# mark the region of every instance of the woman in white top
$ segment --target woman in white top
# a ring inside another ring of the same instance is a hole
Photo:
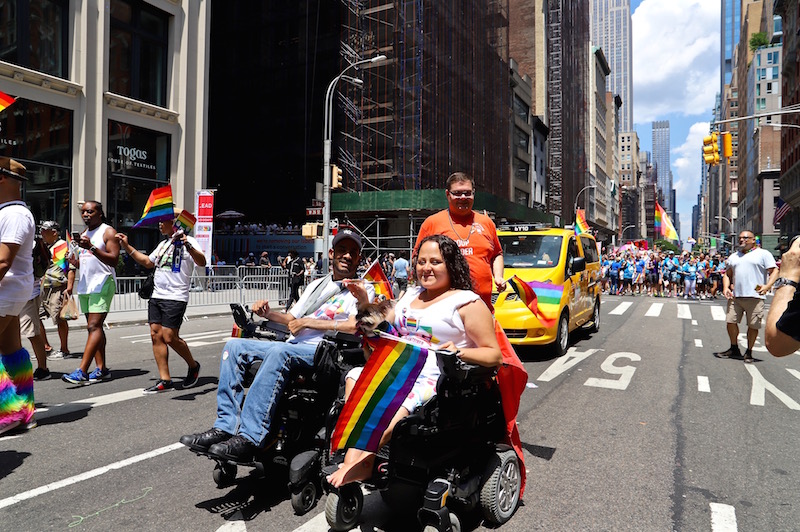
[[[116,236],[121,245],[133,260],[148,269],[156,268],[154,279],[154,291],[148,302],[148,321],[150,328],[154,356],[159,372],[159,379],[151,386],[142,391],[146,394],[153,394],[173,389],[168,362],[168,345],[188,364],[188,374],[182,382],[182,388],[189,388],[198,382],[200,363],[194,359],[187,344],[178,334],[188,304],[192,273],[195,265],[205,267],[206,259],[196,240],[185,234],[176,232],[173,220],[159,222],[159,230],[166,238],[148,255],[133,248],[128,241],[127,235],[118,232]],[[183,212],[176,209],[176,215]]]
[[[393,324],[401,336],[430,347],[425,365],[412,389],[381,438],[380,447],[387,443],[397,422],[434,395],[439,374],[435,349],[456,351],[460,359],[470,363],[490,367],[500,366],[502,357],[495,333],[492,314],[478,295],[473,292],[467,263],[455,242],[445,235],[431,235],[421,242],[413,271],[417,287],[410,288],[386,317],[386,321]],[[374,453],[349,448],[341,468],[327,478],[335,488],[347,483],[369,478],[373,469]],[[354,383],[348,378],[348,392]]]

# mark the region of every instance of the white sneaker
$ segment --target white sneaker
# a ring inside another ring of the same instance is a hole
[[[47,360],[53,361],[56,360],[62,360],[68,357],[62,352],[64,351],[58,350],[54,350],[47,356]]]

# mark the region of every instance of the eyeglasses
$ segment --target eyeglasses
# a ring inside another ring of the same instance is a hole
[[[448,191],[448,195],[449,194],[454,197],[458,197],[469,198],[474,196],[474,191],[469,190],[471,191],[463,190],[465,191]]]
[[[739,238],[738,236],[738,240],[749,240],[755,238],[753,237],[744,237],[740,236]]]

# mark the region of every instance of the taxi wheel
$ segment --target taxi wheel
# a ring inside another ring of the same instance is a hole
[[[591,333],[598,333],[600,326],[600,300],[601,299],[597,298],[594,304],[594,308],[592,318],[592,325],[589,329]]]
[[[561,314],[558,322],[556,340],[552,345],[552,349],[555,355],[558,357],[565,355],[567,351],[569,340],[569,320],[567,311],[565,310]]]

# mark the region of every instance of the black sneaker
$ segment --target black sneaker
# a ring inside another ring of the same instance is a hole
[[[741,358],[741,353],[738,346],[731,346],[728,350],[720,352],[713,353],[715,357],[724,359],[731,358]]]
[[[210,446],[227,440],[233,436],[226,432],[216,428],[211,429],[201,433],[191,434],[182,436],[179,441],[184,445],[196,451],[203,452],[207,452]]]
[[[33,373],[33,377],[34,381],[40,381],[47,380],[51,378],[51,373],[49,369],[45,368],[38,367]]]
[[[751,350],[746,350],[743,359],[745,363],[753,363],[754,361]]]
[[[182,384],[182,388],[189,388],[197,384],[199,376],[200,368],[200,363],[196,361],[196,366],[193,368],[189,368],[187,375]]]
[[[209,449],[209,454],[219,458],[241,463],[245,463],[253,461],[257,446],[241,435],[236,435],[226,441],[212,445]]]
[[[159,380],[154,385],[143,390],[143,394],[154,394],[166,391],[173,389],[173,385],[172,381],[164,380]]]

